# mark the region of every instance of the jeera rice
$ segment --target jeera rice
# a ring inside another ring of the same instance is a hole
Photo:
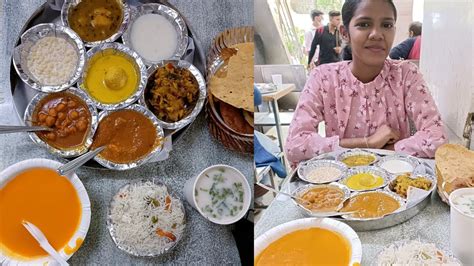
[[[116,244],[124,248],[131,253],[144,256],[161,254],[168,250],[180,239],[185,227],[185,217],[181,201],[169,194],[167,187],[161,184],[156,184],[150,181],[128,185],[123,188],[115,195],[111,205],[110,216],[110,220]]]

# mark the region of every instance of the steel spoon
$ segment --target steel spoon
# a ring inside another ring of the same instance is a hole
[[[101,152],[107,147],[105,146],[101,146],[84,154],[77,158],[61,166],[57,169],[57,171],[60,175],[64,176],[74,171]]]
[[[53,131],[54,129],[46,127],[36,126],[18,126],[4,125],[0,125],[0,134],[14,133],[21,132],[41,131]]]

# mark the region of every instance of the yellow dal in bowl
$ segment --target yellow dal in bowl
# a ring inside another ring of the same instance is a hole
[[[351,198],[345,202],[344,207],[340,210],[345,212],[358,211],[352,215],[352,217],[357,218],[378,218],[394,212],[400,208],[400,203],[393,197],[381,192],[369,192],[365,193],[362,193]]]
[[[346,266],[349,265],[352,253],[351,247],[349,241],[340,234],[333,231],[321,228],[309,228],[311,229],[298,230],[290,233],[273,242],[256,257],[255,265],[342,265]]]
[[[372,155],[352,155],[343,159],[342,162],[346,164],[346,165],[350,167],[361,166],[369,165],[374,162],[376,158]]]
[[[89,60],[87,73],[85,79],[85,88],[91,97],[104,104],[114,104],[119,103],[127,99],[137,90],[139,83],[139,75],[136,64],[132,59],[112,49],[108,49],[97,53]]]
[[[368,173],[359,173],[354,175],[353,175],[346,180],[346,184],[350,189],[357,190],[367,190],[374,189],[383,185],[384,181],[383,177],[378,176]]]

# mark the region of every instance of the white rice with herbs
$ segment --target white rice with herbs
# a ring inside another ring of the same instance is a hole
[[[423,243],[416,240],[404,241],[393,244],[385,248],[378,256],[376,265],[381,266],[391,266],[396,265],[405,266],[403,265],[416,266],[434,265],[443,266],[461,266],[461,264],[454,258],[447,255],[434,244],[432,243]]]
[[[155,255],[162,254],[173,246],[180,239],[185,227],[185,216],[181,201],[169,194],[166,186],[160,184],[156,184],[150,181],[140,183],[132,184],[121,189],[114,197],[111,207],[109,221],[112,227],[112,234],[114,237],[117,245],[136,255]]]

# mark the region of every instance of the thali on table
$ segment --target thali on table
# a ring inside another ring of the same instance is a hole
[[[330,152],[300,163],[297,170],[289,177],[285,192],[290,193],[301,199],[292,201],[305,216],[324,217],[332,217],[348,224],[356,231],[364,231],[375,230],[390,227],[405,222],[419,213],[429,204],[431,194],[436,188],[436,181],[434,167],[434,160],[421,159],[396,153],[392,151],[373,149],[362,150],[357,149]],[[364,166],[350,166],[342,163],[343,159],[353,156],[373,156],[372,160]],[[324,190],[324,204],[319,204],[316,191],[312,194],[312,190]],[[317,174],[318,170],[324,179],[320,182],[315,179],[308,178],[310,171]],[[332,179],[324,175],[329,172],[330,168],[335,168],[338,172],[331,173]],[[372,210],[383,210],[378,213],[370,213]],[[362,205],[368,202],[374,203],[368,206]],[[335,206],[329,206],[332,199]],[[393,168],[395,160],[398,167]],[[380,183],[376,183],[378,178],[380,178]],[[376,201],[374,195],[378,196]]]
[[[204,52],[186,20],[173,6],[166,1],[133,1],[128,4],[130,12],[123,17],[123,24],[127,24],[123,30],[123,35],[114,37],[116,45],[122,45],[121,51],[129,47],[123,44],[130,45],[131,26],[137,18],[151,13],[161,15],[172,22],[178,33],[179,40],[176,51],[169,59],[166,63],[188,69],[194,75],[199,87],[199,97],[196,101],[196,107],[192,113],[172,126],[165,129],[165,152],[157,154],[149,161],[159,161],[167,158],[169,150],[180,138],[202,109],[206,97],[205,73],[206,69]],[[29,103],[37,94],[48,92],[47,90],[39,92],[37,86],[35,90],[31,84],[25,81],[25,77],[20,75],[25,73],[12,58],[10,74],[11,91],[15,108],[21,121]],[[27,31],[39,24],[50,23],[55,30],[61,26],[70,30],[64,23],[64,11],[61,19],[61,10],[46,3],[37,9],[27,21],[21,31],[15,46],[23,42],[21,36]],[[162,60],[151,61],[142,59],[144,68],[149,68],[145,82],[154,78],[150,70],[157,64],[164,64]],[[81,55],[93,49],[97,49],[98,45],[112,44],[105,42],[91,43],[83,40],[84,46],[78,54]],[[128,103],[120,108],[136,103],[143,105],[148,109],[154,108],[140,99],[140,93],[135,97],[128,99]],[[82,78],[75,79],[62,90],[72,87],[77,87],[81,89]],[[91,160],[84,166],[100,169],[106,168],[95,161]],[[67,161],[63,158],[74,158],[77,154],[65,152],[70,156],[59,156],[60,160]],[[87,69],[88,58],[86,54],[82,62],[82,68]],[[81,1],[67,1],[73,5]],[[140,60],[141,56],[135,53],[136,60]],[[99,112],[105,107],[98,105]],[[43,141],[42,146],[47,146]],[[94,116],[91,120],[97,120]]]

